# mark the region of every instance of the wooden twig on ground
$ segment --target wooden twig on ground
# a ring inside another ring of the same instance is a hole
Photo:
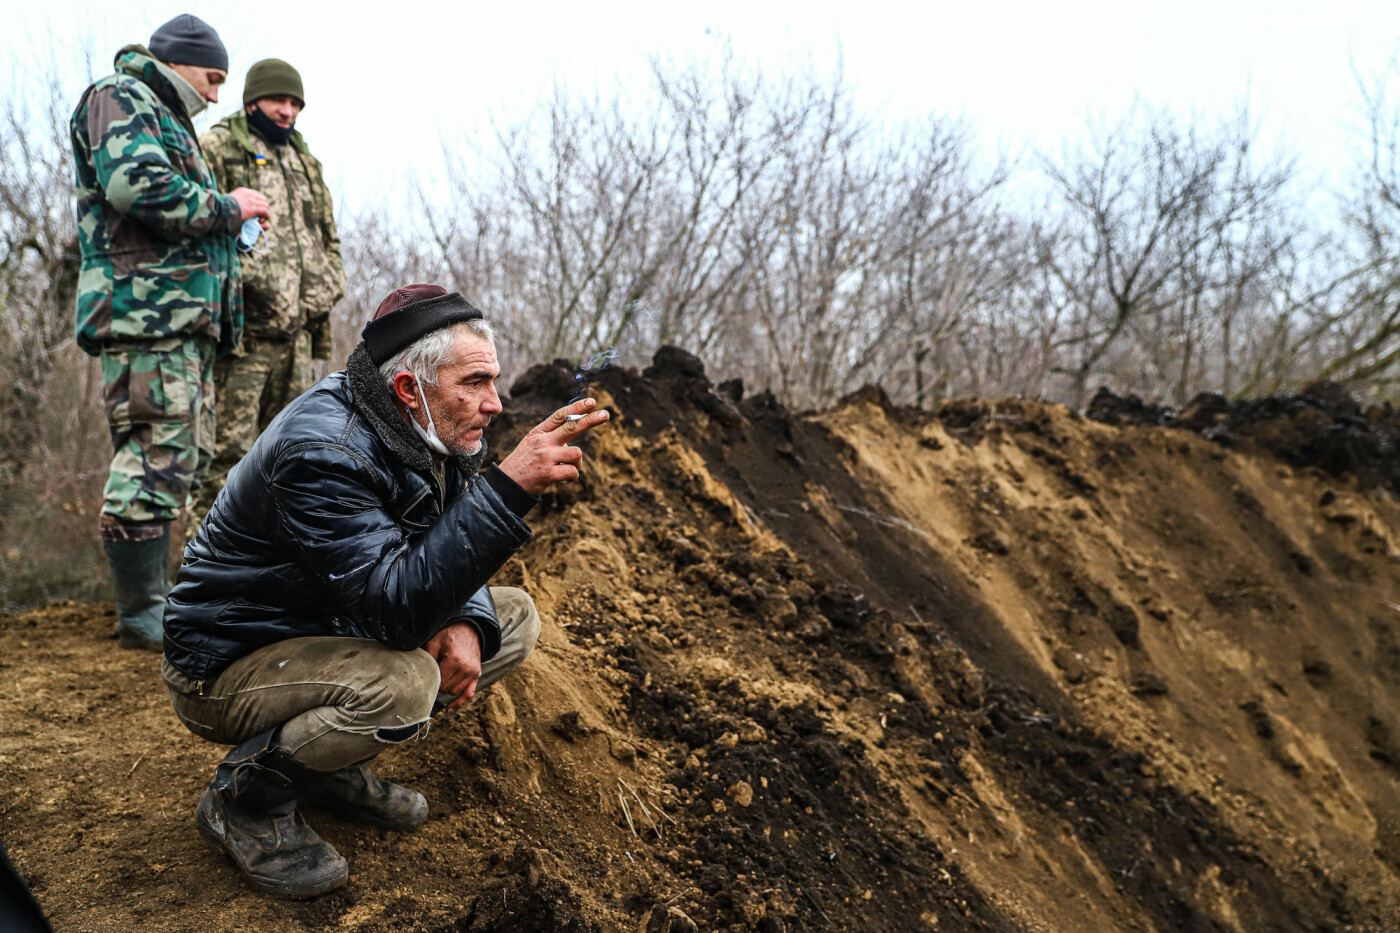
[[[650,809],[637,792],[632,786],[624,781],[623,784],[630,792],[641,808],[642,815],[647,819],[658,838],[661,836],[661,831],[657,824],[650,814]]]
[[[625,798],[620,787],[619,787],[617,796],[627,823],[633,835],[638,836],[636,829]]]

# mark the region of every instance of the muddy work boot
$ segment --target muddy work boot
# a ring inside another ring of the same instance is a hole
[[[366,761],[332,772],[320,772],[312,776],[306,802],[323,808],[343,818],[390,830],[411,831],[424,824],[428,814],[427,800],[417,792],[392,783],[382,783],[369,769]]]
[[[280,897],[300,899],[321,895],[342,885],[348,880],[348,865],[345,859],[306,824],[296,806],[308,787],[308,777],[315,774],[277,748],[276,729],[254,737],[231,751],[219,765],[214,778],[199,802],[196,818],[200,834],[225,850],[251,888]]]
[[[163,648],[163,612],[169,588],[168,559],[170,527],[168,522],[126,523],[105,516],[102,528],[103,544],[115,592],[118,637],[121,647],[161,652]]]

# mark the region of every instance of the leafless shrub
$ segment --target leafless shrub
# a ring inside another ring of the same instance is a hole
[[[499,131],[493,153],[470,167],[449,156],[450,198],[419,203],[424,235],[394,249],[390,265],[442,271],[501,319],[509,348],[518,359],[586,358],[623,343],[643,352],[675,342],[700,355],[714,371],[772,388],[795,405],[821,405],[866,382],[887,382],[898,396],[914,402],[961,378],[959,335],[987,306],[1007,302],[1028,246],[1018,224],[994,200],[1008,173],[1004,164],[979,173],[967,127],[934,119],[916,130],[888,131],[858,116],[839,75],[827,81],[791,76],[775,82],[724,57],[713,71],[654,65],[648,100],[585,101],[559,94],[530,119]],[[377,263],[367,252],[355,254],[354,265]]]
[[[1299,382],[1329,365],[1319,351],[1350,318],[1331,298],[1346,289],[1315,257],[1325,244],[1296,203],[1296,172],[1289,161],[1261,156],[1247,112],[1216,124],[1137,109],[1082,149],[1042,163],[1052,194],[1037,216],[1007,207],[1005,188],[1016,167],[982,158],[967,125],[933,117],[916,127],[880,125],[857,112],[841,79],[791,75],[774,80],[725,58],[684,69],[656,62],[646,95],[583,100],[560,92],[529,117],[472,146],[470,160],[448,151],[449,196],[419,198],[411,231],[395,239],[385,214],[364,219],[383,247],[378,257],[363,244],[350,264],[381,294],[397,274],[445,276],[503,321],[506,362],[568,357],[582,362],[619,345],[642,357],[665,342],[697,352],[717,378],[740,377],[753,388],[770,388],[795,407],[822,406],[866,382],[880,382],[897,401],[923,405],[947,394],[1034,394],[1080,404],[1093,383],[1104,382],[1176,403],[1205,388],[1233,393]]]
[[[57,78],[48,79],[39,93],[0,102],[0,288],[0,474],[0,606],[69,594],[93,595],[103,585],[93,572],[99,553],[94,526],[109,449],[95,365],[74,346],[72,320],[78,261],[66,103]]]

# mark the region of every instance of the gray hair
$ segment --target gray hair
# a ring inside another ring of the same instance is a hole
[[[458,337],[464,333],[469,332],[494,344],[494,330],[489,322],[480,318],[460,322],[432,332],[422,337],[381,365],[378,370],[388,386],[392,391],[394,378],[399,372],[407,370],[416,374],[423,385],[437,386],[439,369],[454,362],[452,352]]]

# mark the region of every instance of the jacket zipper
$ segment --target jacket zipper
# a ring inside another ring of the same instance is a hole
[[[422,494],[404,509],[404,515],[411,511],[425,498],[431,493],[431,490],[425,490]]]

